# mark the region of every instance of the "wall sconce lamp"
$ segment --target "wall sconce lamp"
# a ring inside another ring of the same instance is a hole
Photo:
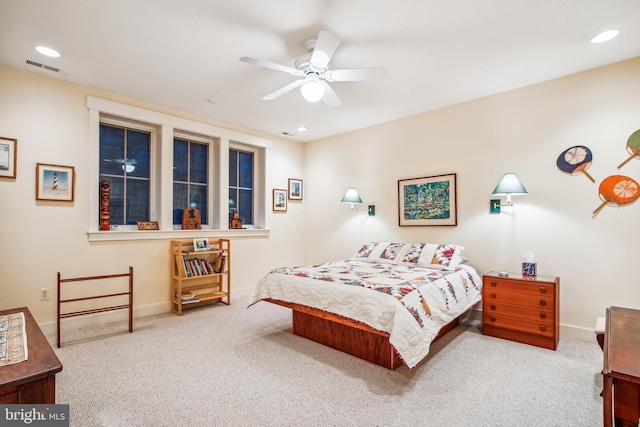
[[[529,194],[515,173],[505,173],[502,177],[498,184],[493,191],[491,195],[503,196],[507,196],[506,204],[501,204],[499,199],[492,199],[490,202],[490,213],[500,213],[500,206],[513,206],[511,199],[511,195],[522,195]]]
[[[341,201],[343,203],[350,203],[351,205],[351,209],[355,208],[354,207],[354,204],[361,204],[363,203],[356,189],[354,188],[349,188],[346,192],[344,196]]]

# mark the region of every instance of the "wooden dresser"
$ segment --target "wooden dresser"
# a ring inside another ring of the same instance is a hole
[[[516,273],[508,273],[509,277],[500,277],[496,271],[486,273],[483,277],[483,334],[550,349],[556,350],[559,339],[559,278],[552,276],[535,276],[529,277]]]
[[[15,309],[0,311],[0,315],[4,315],[22,312],[24,313],[28,350],[28,360],[8,365],[0,366],[0,404],[55,404],[55,375],[62,370],[62,365],[28,308],[24,307]]]

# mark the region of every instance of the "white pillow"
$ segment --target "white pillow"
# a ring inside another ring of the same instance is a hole
[[[398,264],[399,261],[407,246],[406,243],[374,242],[369,242],[361,247],[352,258],[352,260],[367,262],[372,262],[391,264]]]

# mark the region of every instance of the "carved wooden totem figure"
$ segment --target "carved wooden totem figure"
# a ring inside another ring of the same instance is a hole
[[[100,196],[99,219],[99,224],[100,230],[105,230],[105,231],[110,229],[110,185],[109,181],[105,180],[101,180],[99,190],[100,188]]]

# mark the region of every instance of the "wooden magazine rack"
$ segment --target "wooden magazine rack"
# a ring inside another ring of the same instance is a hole
[[[129,266],[129,273],[95,276],[61,279],[61,273],[58,271],[57,292],[57,347],[60,348],[61,338],[60,327],[61,323],[61,319],[65,318],[118,310],[128,309],[129,325],[129,333],[133,332],[133,267]],[[88,281],[115,278],[120,277],[129,277],[129,288],[128,292],[95,295],[69,299],[62,299],[61,294],[62,288],[61,284],[69,282]],[[61,313],[61,304],[66,303],[105,298],[122,296],[128,294],[128,304],[109,306],[65,313]]]

